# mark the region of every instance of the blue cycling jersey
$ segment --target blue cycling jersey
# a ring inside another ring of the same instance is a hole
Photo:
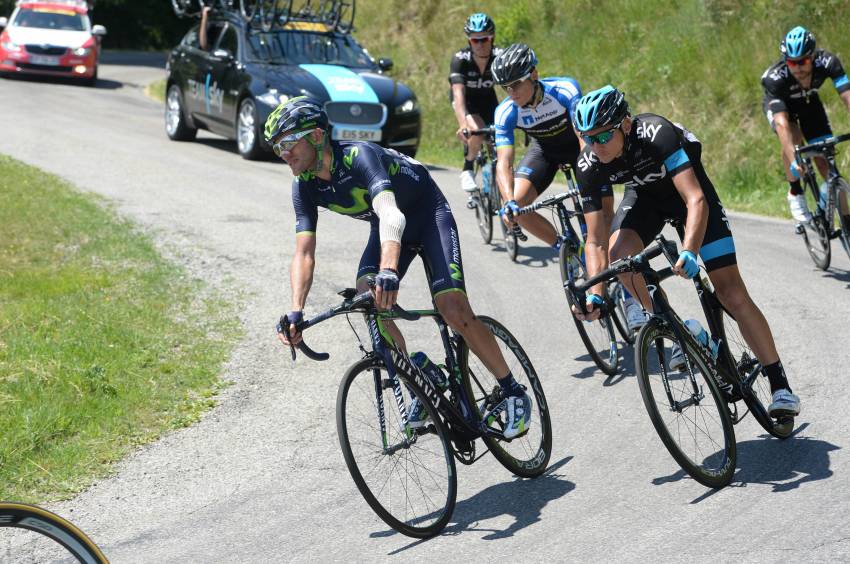
[[[577,82],[571,77],[552,77],[541,79],[538,83],[542,89],[542,98],[536,106],[527,105],[522,107],[518,106],[509,98],[501,102],[495,113],[496,147],[514,146],[514,128],[523,130],[539,143],[544,153],[561,154],[577,154],[579,145],[571,124],[571,114],[573,105],[581,96],[581,91]]]

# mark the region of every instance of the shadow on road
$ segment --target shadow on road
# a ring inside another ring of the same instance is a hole
[[[633,348],[620,340],[618,342],[620,347],[619,352],[620,358],[618,370],[616,374],[612,376],[607,376],[597,367],[588,353],[575,357],[575,361],[588,362],[589,364],[580,371],[572,375],[576,379],[586,379],[596,377],[604,377],[603,386],[608,387],[618,384],[627,378],[635,375],[635,369]]]
[[[799,434],[808,426],[808,422],[795,431],[795,435],[785,440],[776,439],[765,434],[756,439],[737,443],[737,471],[729,487],[745,487],[749,484],[764,484],[772,486],[772,492],[776,493],[794,490],[806,483],[830,478],[834,473],[830,468],[830,452],[841,449],[839,446],[807,436],[802,438]],[[682,469],[673,474],[653,479],[654,486],[678,481],[688,476]],[[709,490],[704,494],[691,502],[699,503],[719,490]]]
[[[850,271],[839,269],[834,269],[827,271],[821,273],[824,278],[832,278],[841,282],[846,282],[847,284],[846,288],[850,288]]]
[[[25,75],[4,75],[2,79],[41,84],[47,87],[61,85],[65,85],[76,86],[85,89],[93,87],[84,84],[78,79],[63,77],[37,76]],[[116,90],[124,87],[123,83],[117,81],[105,79],[98,79],[93,89]]]
[[[469,531],[488,532],[482,539],[486,540],[496,540],[511,537],[517,532],[541,520],[542,509],[550,502],[560,498],[575,489],[574,483],[564,479],[564,475],[555,473],[571,460],[571,456],[550,465],[544,474],[535,479],[524,479],[515,477],[513,481],[496,484],[485,489],[468,499],[457,503],[452,519],[452,523],[440,535],[456,535]],[[506,529],[495,529],[477,526],[480,522],[500,517],[505,515],[513,516],[514,520]],[[428,540],[417,540],[388,554],[393,556]],[[371,537],[384,537],[398,534],[394,530],[372,533]]]

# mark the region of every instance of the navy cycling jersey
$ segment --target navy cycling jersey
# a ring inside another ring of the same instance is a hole
[[[521,129],[538,142],[544,154],[565,155],[578,153],[579,143],[572,126],[571,115],[573,105],[581,96],[581,91],[577,82],[571,77],[553,77],[541,79],[539,83],[543,90],[542,100],[534,108],[530,105],[519,107],[509,97],[502,101],[496,109],[494,124],[496,133],[496,147],[514,146],[514,129]]]
[[[698,158],[701,148],[699,140],[682,126],[657,115],[647,113],[634,116],[629,134],[626,139],[623,154],[609,163],[602,163],[587,145],[580,155],[577,164],[577,181],[582,194],[584,209],[588,213],[602,209],[601,192],[607,184],[623,184],[627,190],[635,190],[638,194],[660,199],[668,199],[674,195],[678,196],[672,179],[676,175],[693,166],[692,158]]]
[[[322,207],[338,213],[374,223],[379,222],[371,203],[375,196],[385,190],[391,190],[394,194],[398,208],[407,217],[415,216],[418,212],[417,205],[424,196],[439,189],[431,178],[426,168],[419,162],[392,149],[386,149],[374,144],[365,142],[332,142],[330,146],[332,155],[331,168],[331,181],[327,182],[310,172],[303,173],[293,181],[292,198],[296,219],[296,233],[315,232],[318,216],[318,208]]]
[[[839,59],[833,54],[822,49],[817,49],[813,55],[813,65],[811,83],[808,89],[803,88],[790,71],[784,60],[779,61],[771,66],[763,73],[761,81],[765,94],[765,108],[773,113],[782,112],[788,112],[797,115],[806,115],[808,106],[813,105],[822,106],[818,93],[819,89],[828,78],[832,79],[835,87],[840,94],[850,89],[850,82]]]
[[[449,84],[463,84],[465,88],[465,97],[467,108],[471,113],[479,113],[487,108],[491,109],[497,107],[498,101],[494,87],[494,83],[491,71],[492,62],[496,56],[502,52],[501,48],[493,47],[490,57],[487,62],[483,74],[480,70],[478,65],[475,61],[470,47],[466,47],[454,54],[450,65]]]

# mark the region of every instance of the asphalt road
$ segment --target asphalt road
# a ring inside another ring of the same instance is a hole
[[[63,176],[84,190],[102,195],[122,213],[153,233],[163,252],[230,297],[237,305],[246,333],[221,374],[233,384],[220,395],[220,404],[199,423],[138,450],[117,466],[114,474],[68,502],[50,506],[91,535],[113,562],[261,562],[518,560],[523,561],[834,561],[850,559],[850,471],[847,376],[850,357],[847,334],[850,305],[850,261],[838,248],[830,272],[816,271],[789,222],[732,216],[743,277],[772,327],[793,387],[803,400],[796,435],[785,441],[768,438],[750,416],[737,426],[738,466],[732,486],[710,491],[684,474],[665,450],[646,415],[634,376],[631,349],[624,351],[625,374],[609,379],[593,368],[568,316],[553,253],[534,242],[523,245],[519,264],[510,264],[500,246],[482,244],[457,182],[457,171],[432,171],[452,204],[459,225],[469,294],[475,310],[501,319],[523,343],[541,377],[552,411],[554,446],[550,471],[536,481],[512,477],[491,456],[459,471],[458,505],[445,535],[420,543],[391,531],[367,506],[351,481],[338,446],[334,415],[337,386],[345,368],[359,357],[354,337],[344,320],[327,323],[307,335],[313,347],[332,353],[330,362],[290,361],[288,352],[276,344],[272,324],[289,303],[288,268],[294,240],[288,168],[275,162],[243,162],[232,143],[202,134],[196,143],[170,143],[163,130],[163,106],[144,97],[141,86],[164,75],[162,70],[138,57],[102,67],[100,88],[92,89],[46,81],[0,80],[0,151]],[[335,291],[351,283],[367,231],[365,224],[326,212],[320,216],[316,277],[307,308],[312,314],[336,303]],[[421,268],[415,267],[404,281],[401,300],[408,308],[428,304]],[[695,310],[695,297],[685,281],[667,283],[674,303]],[[13,561],[46,559],[33,545],[18,543]],[[415,343],[421,333],[411,329],[407,341]]]

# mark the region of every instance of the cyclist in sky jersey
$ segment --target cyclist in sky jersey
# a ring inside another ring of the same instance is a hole
[[[750,296],[739,272],[734,242],[726,215],[718,196],[701,163],[701,143],[692,133],[660,116],[647,113],[631,116],[623,93],[609,85],[584,96],[575,105],[573,122],[586,144],[578,160],[578,182],[581,189],[589,236],[603,238],[610,232],[610,250],[606,253],[604,248],[588,247],[586,253],[588,274],[592,276],[606,268],[610,261],[638,254],[660,233],[666,219],[678,219],[684,223],[682,250],[674,269],[682,277],[693,278],[699,274],[697,255],[701,256],[721,303],[738,322],[742,335],[761,363],[771,385],[772,402],[768,409],[771,416],[796,415],[800,412],[800,401],[791,391],[767,321]],[[601,213],[601,189],[610,183],[625,184],[625,193],[610,229]],[[623,276],[621,280],[647,307],[650,302],[645,284],[641,277]],[[604,283],[595,287],[588,297],[589,318],[597,318],[604,291]],[[675,357],[670,364],[678,364]]]
[[[458,125],[457,136],[464,145],[466,150],[463,168],[461,175],[461,185],[464,191],[473,193],[476,189],[476,182],[474,176],[474,160],[484,141],[483,137],[464,134],[464,130],[476,130],[492,125],[495,108],[498,104],[491,72],[491,66],[494,59],[502,50],[494,46],[495,24],[489,16],[483,13],[474,13],[467,19],[464,28],[468,41],[468,46],[454,54],[451,62],[449,78],[450,88],[450,98]]]
[[[316,232],[319,207],[369,222],[371,231],[357,270],[357,291],[368,290],[368,280],[374,277],[376,305],[383,310],[395,305],[400,283],[416,254],[409,245],[422,245],[424,258],[433,274],[431,290],[437,308],[450,327],[460,334],[498,380],[507,397],[494,411],[505,411],[507,418],[506,437],[510,438],[526,432],[530,424],[531,400],[511,373],[492,334],[474,314],[467,299],[458,233],[450,206],[424,165],[396,151],[365,142],[339,142],[330,140],[328,117],[318,103],[305,97],[297,97],[279,105],[267,119],[264,132],[276,155],[287,162],[293,174],[292,198],[296,219],[296,243],[291,266],[292,310],[289,314],[292,345],[302,340],[294,325],[303,319],[303,310],[312,282],[315,264]],[[416,400],[410,410],[409,424],[414,427],[423,425],[428,415],[424,406]],[[404,349],[404,341],[396,326],[390,322],[387,327],[392,337]],[[288,346],[290,341],[279,327],[279,339]]]
[[[761,81],[764,92],[763,108],[770,125],[779,139],[786,178],[791,188],[787,197],[792,217],[801,223],[812,219],[807,206],[800,180],[800,164],[795,161],[794,146],[816,142],[832,136],[829,120],[818,93],[827,78],[831,79],[846,108],[850,113],[850,82],[837,56],[825,50],[817,48],[814,35],[803,27],[797,26],[788,32],[780,44],[782,59],[770,67],[763,73]],[[819,157],[814,160],[822,177],[826,178],[828,174],[827,163]],[[850,221],[846,198],[841,197],[840,211],[844,221]]]

